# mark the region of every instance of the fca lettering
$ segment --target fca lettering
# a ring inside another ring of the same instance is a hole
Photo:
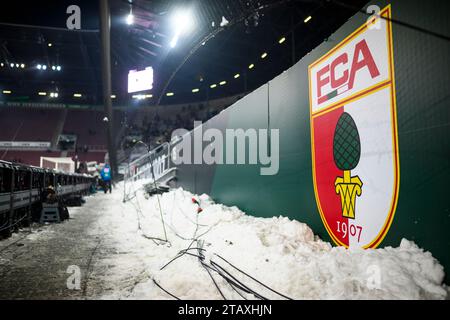
[[[380,74],[369,48],[365,40],[363,40],[356,44],[350,69],[346,68],[340,77],[337,77],[336,72],[336,68],[340,65],[347,66],[349,58],[347,53],[343,53],[328,65],[327,65],[317,72],[317,90],[318,98],[322,97],[322,88],[329,83],[333,89],[339,88],[343,85],[348,83],[348,90],[352,89],[354,85],[356,74],[359,70],[367,67],[372,78],[379,76]],[[358,59],[362,54],[362,60]]]

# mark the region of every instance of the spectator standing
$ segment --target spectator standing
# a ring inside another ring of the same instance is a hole
[[[105,164],[105,165],[101,171],[100,174],[103,184],[103,186],[105,194],[106,194],[109,189],[110,194],[111,192],[112,194],[111,177],[111,169],[109,165],[110,164]]]

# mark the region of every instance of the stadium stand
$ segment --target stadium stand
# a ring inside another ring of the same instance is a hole
[[[105,124],[103,121],[104,116],[102,112],[98,111],[74,110],[68,110],[62,134],[73,134],[77,136],[77,146],[80,147],[93,145],[100,146],[105,146],[107,143]]]
[[[10,147],[0,146],[0,159],[26,164],[39,166],[41,156],[50,157],[78,157],[78,162],[86,162],[95,161],[103,164],[107,151],[107,138],[104,112],[100,109],[74,109],[51,107],[40,108],[34,107],[1,107],[0,112],[0,141],[7,142],[45,142],[50,143],[50,147],[32,148],[24,146],[16,147]],[[113,115],[115,138],[114,142],[120,154],[133,147],[137,140],[141,140],[153,148],[160,144],[170,140],[172,131],[179,128],[192,129],[194,121],[206,121],[239,99],[243,95],[238,95],[225,98],[201,102],[185,104],[154,106],[135,106],[115,110]],[[65,135],[76,136],[75,144],[70,144],[67,148],[58,143],[61,136]]]
[[[0,110],[0,141],[51,141],[55,132],[54,130],[60,118],[62,110],[23,108],[9,107],[5,107]]]

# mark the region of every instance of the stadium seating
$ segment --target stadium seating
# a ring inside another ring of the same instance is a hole
[[[42,108],[20,107],[1,107],[0,112],[0,141],[11,142],[51,142],[49,150],[42,149],[38,150],[23,147],[15,148],[0,147],[0,159],[39,166],[41,156],[54,157],[71,157],[78,156],[78,161],[84,162],[95,161],[103,163],[106,155],[107,141],[105,114],[102,110],[82,109]],[[205,121],[239,98],[238,96],[209,101],[208,103],[198,103],[137,108],[130,107],[124,110],[114,110],[114,142],[120,154],[120,149],[134,146],[123,144],[129,136],[139,136],[152,148],[161,143],[170,139],[172,130],[180,128],[192,129],[194,119]],[[76,144],[65,151],[58,149],[58,137],[62,134],[76,135]]]
[[[46,109],[37,109],[13,107],[5,107],[0,109],[0,141],[51,141],[55,133],[55,128],[60,118],[62,110]]]
[[[106,126],[103,120],[104,116],[104,113],[100,111],[80,110],[68,110],[62,134],[75,134],[77,137],[77,146],[80,147],[93,145],[98,146],[106,146],[107,142],[106,137]]]

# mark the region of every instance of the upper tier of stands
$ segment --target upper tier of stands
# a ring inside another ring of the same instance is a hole
[[[0,146],[0,159],[35,165],[39,165],[40,156],[53,157],[71,157],[78,155],[79,161],[92,161],[103,162],[105,157],[107,141],[105,115],[102,110],[56,108],[8,107],[0,107],[0,141],[17,142],[23,141],[28,142],[40,141],[50,142],[52,147],[48,150],[34,150],[17,148],[13,149]],[[195,121],[206,121],[237,100],[241,96],[235,96],[201,103],[182,104],[178,105],[141,107],[133,106],[114,111],[114,143],[118,149],[129,147],[131,145],[122,143],[130,136],[138,136],[152,148],[161,143],[170,140],[172,130],[182,128],[191,130]],[[57,145],[58,137],[62,134],[76,135],[76,145],[63,152]]]

